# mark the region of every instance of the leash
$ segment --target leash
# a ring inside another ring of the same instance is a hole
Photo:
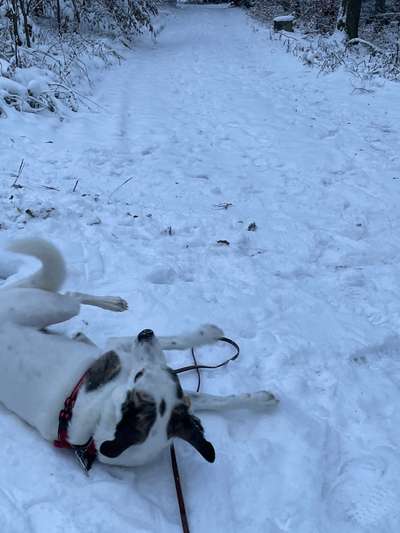
[[[190,533],[188,519],[186,511],[185,502],[180,479],[180,475],[176,457],[175,446],[171,443],[170,450],[171,461],[173,473],[176,492],[177,498],[180,514],[182,529],[183,533]]]
[[[214,365],[198,364],[196,358],[195,353],[192,347],[191,351],[194,362],[194,364],[179,368],[172,371],[177,374],[189,371],[196,370],[198,377],[198,387],[196,392],[199,392],[201,379],[200,376],[200,369],[217,369],[226,366],[230,362],[235,360],[239,357],[240,351],[238,344],[234,341],[226,337],[220,337],[218,340],[226,343],[231,345],[235,348],[236,352],[233,356],[222,362],[218,364]]]
[[[197,385],[196,392],[200,392],[201,380],[201,376],[200,369],[217,369],[225,366],[239,357],[240,351],[239,345],[234,341],[226,337],[222,337],[217,340],[224,342],[233,346],[236,351],[234,355],[221,363],[213,365],[198,364],[194,349],[192,346],[191,352],[194,364],[179,368],[174,370],[174,373],[177,374],[189,371],[195,370],[197,374]],[[180,515],[183,533],[190,533],[190,531],[181,482],[174,444],[171,444],[170,451],[171,461]]]

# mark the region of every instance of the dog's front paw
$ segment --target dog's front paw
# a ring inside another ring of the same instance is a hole
[[[120,297],[115,297],[109,296],[111,297],[106,297],[104,300],[105,305],[108,310],[116,312],[122,312],[127,310],[128,309],[128,305],[127,301]]]
[[[254,403],[255,406],[262,408],[273,406],[277,405],[279,402],[279,400],[275,395],[268,391],[259,391],[257,392],[252,394],[252,399]]]
[[[205,324],[200,327],[198,331],[199,336],[203,339],[204,339],[204,342],[215,342],[220,338],[224,336],[224,332],[218,327],[214,325],[210,324]]]

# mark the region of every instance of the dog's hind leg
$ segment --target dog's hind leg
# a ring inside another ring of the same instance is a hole
[[[242,409],[259,410],[274,406],[279,403],[279,400],[271,393],[267,391],[261,391],[253,393],[246,393],[235,395],[223,396],[219,396],[202,393],[190,392],[185,391],[185,395],[189,397],[191,401],[191,405],[194,411],[220,411],[238,409]]]
[[[59,294],[38,289],[26,288],[14,288],[1,291],[0,306],[0,322],[9,321],[22,326],[28,326],[38,329],[43,329],[51,325],[66,321],[79,314],[80,310],[80,305],[78,301]]]
[[[74,299],[81,304],[93,306],[112,311],[116,312],[120,312],[124,311],[128,309],[128,303],[123,299],[119,297],[107,296],[104,297],[91,295],[83,293],[77,292],[68,292],[64,295]]]

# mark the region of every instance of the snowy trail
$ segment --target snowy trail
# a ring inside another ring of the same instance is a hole
[[[145,38],[122,66],[106,73],[93,99],[102,107],[97,113],[83,112],[61,123],[52,118],[14,117],[0,123],[0,195],[2,238],[33,233],[51,237],[71,259],[69,287],[87,292],[119,294],[130,301],[130,312],[116,316],[90,309],[67,327],[68,333],[80,329],[100,343],[109,335],[135,333],[147,326],[164,335],[214,321],[241,344],[242,358],[228,369],[204,375],[204,390],[220,394],[266,388],[278,393],[282,402],[276,412],[262,417],[245,413],[203,417],[208,436],[217,449],[217,463],[209,466],[182,443],[177,446],[193,533],[228,531],[246,533],[398,533],[400,521],[399,391],[400,313],[399,265],[400,261],[400,104],[399,86],[389,83],[369,94],[343,72],[321,77],[284,52],[263,28],[236,9],[192,6],[167,13],[157,45]],[[112,531],[176,532],[180,526],[167,454],[150,467],[129,471],[98,466],[86,480],[68,454],[53,449],[13,416],[1,408],[0,487],[0,530],[10,532],[108,533]],[[24,189],[10,189],[22,157],[27,164],[19,181]],[[171,355],[172,365],[180,365],[183,356]],[[188,387],[194,385],[191,377],[183,378]],[[256,231],[247,229],[255,221]]]

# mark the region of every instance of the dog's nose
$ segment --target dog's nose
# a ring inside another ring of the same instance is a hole
[[[140,343],[151,341],[154,336],[154,332],[150,329],[144,329],[139,333],[137,338]]]

